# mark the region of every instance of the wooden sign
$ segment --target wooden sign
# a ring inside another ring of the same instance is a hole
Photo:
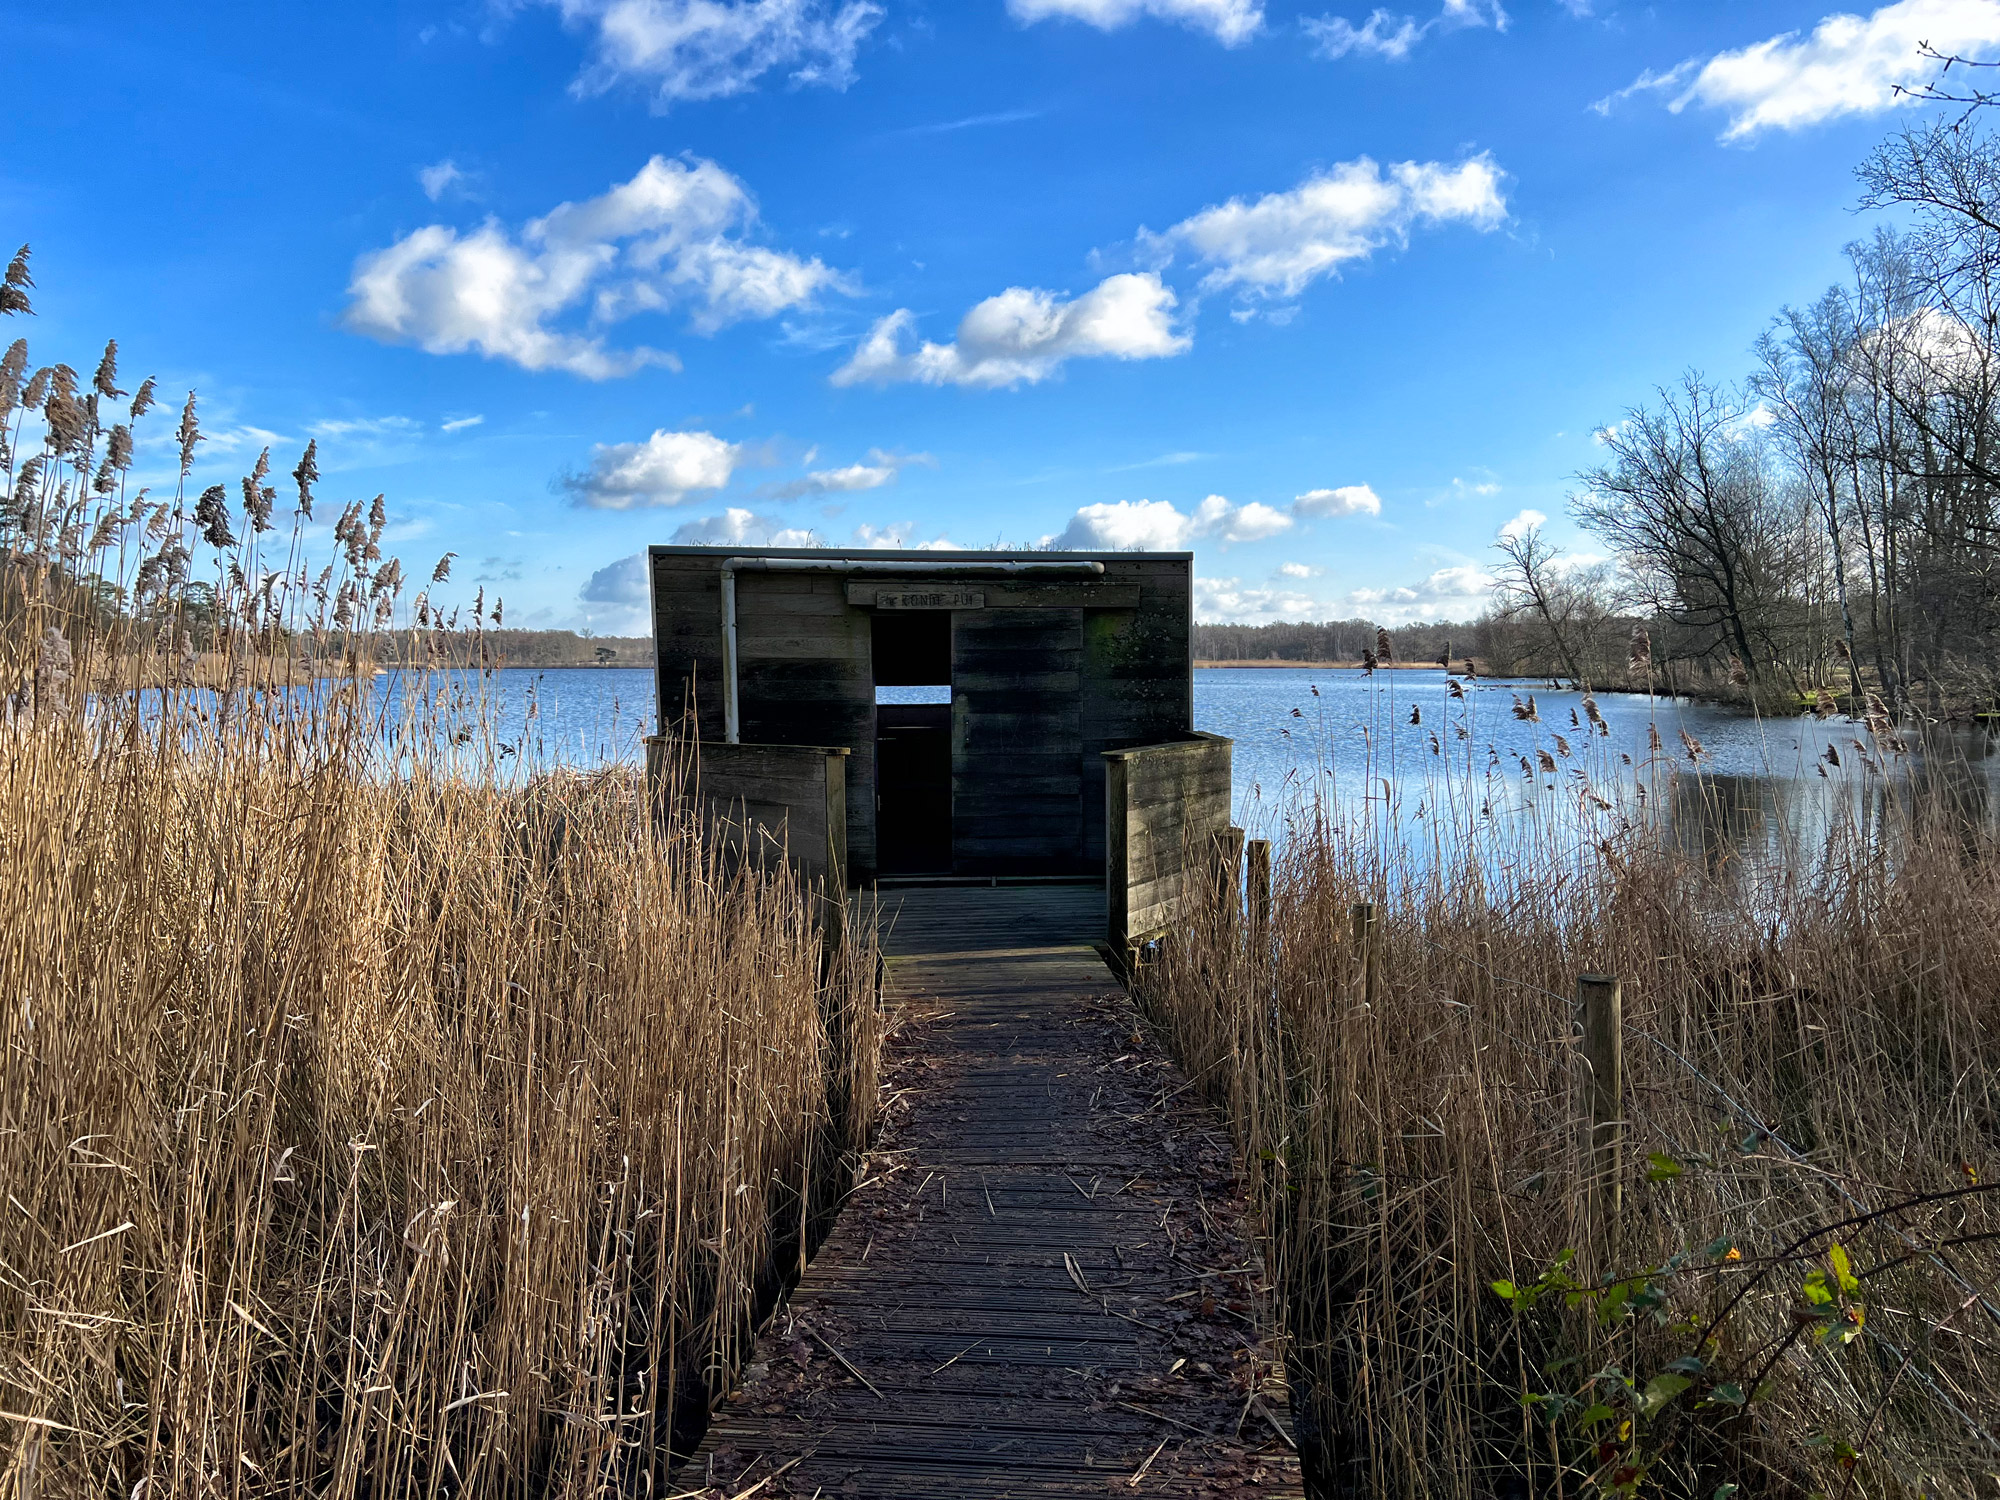
[[[972,610],[985,608],[984,592],[957,588],[931,589],[877,589],[873,604],[879,609],[916,610]]]

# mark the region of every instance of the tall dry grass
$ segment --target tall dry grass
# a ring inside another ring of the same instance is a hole
[[[662,1486],[675,1425],[685,1442],[735,1366],[755,1310],[800,1256],[870,1121],[876,1036],[871,953],[850,949],[826,975],[803,895],[787,876],[722,870],[691,826],[656,828],[628,775],[550,777],[514,790],[424,774],[388,780],[360,764],[335,703],[301,726],[252,712],[219,726],[212,706],[159,719],[20,716],[0,729],[0,1276],[0,1488],[24,1495],[579,1494]]]
[[[87,386],[61,365],[30,372],[19,342],[0,364],[0,1493],[12,1497],[656,1495],[738,1365],[756,1317],[824,1230],[871,1125],[878,1037],[872,933],[827,957],[809,892],[790,873],[727,865],[671,792],[650,803],[634,770],[536,771],[528,734],[503,743],[480,647],[500,604],[433,605],[450,559],[413,598],[384,542],[381,498],[315,521],[316,448],[299,461],[289,543],[278,543],[267,451],[240,488],[192,483],[201,439],[193,395],[180,410],[180,477],[169,500],[128,484],[135,450],[110,347]],[[367,641],[402,628],[420,672],[377,686]],[[472,665],[439,654],[470,632]],[[130,402],[133,423],[153,404],[150,380]]]
[[[1201,918],[1145,975],[1141,994],[1189,1069],[1225,1103],[1261,1194],[1261,1222],[1282,1293],[1301,1428],[1325,1494],[1408,1497],[1632,1494],[1992,1497],[2000,1489],[2000,1175],[2000,857],[1960,816],[1923,816],[1907,798],[1885,823],[1837,824],[1813,858],[1747,870],[1684,853],[1645,820],[1581,840],[1464,817],[1458,836],[1384,829],[1394,797],[1359,818],[1304,804],[1278,854],[1269,939],[1250,934],[1227,885],[1211,890]],[[1576,977],[1619,975],[1624,995],[1627,1147],[1614,1240],[1587,1223]],[[1482,779],[1465,765],[1422,794],[1432,808],[1481,808]],[[1355,923],[1356,903],[1377,903],[1372,935]]]

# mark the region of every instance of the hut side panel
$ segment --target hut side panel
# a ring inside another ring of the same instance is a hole
[[[1191,732],[1191,563],[1184,558],[1106,558],[1106,581],[1139,586],[1135,609],[1089,610],[1084,616],[1082,714],[1085,806],[1094,809],[1105,806],[1105,750],[1170,741]],[[1086,819],[1085,859],[1095,867],[1105,859],[1105,824],[1100,816]]]
[[[1201,733],[1186,741],[1109,753],[1105,819],[1111,842],[1107,871],[1107,905],[1111,940],[1119,950],[1169,926],[1177,919],[1193,863],[1211,858],[1215,839],[1230,828],[1233,741]]]
[[[875,730],[870,621],[864,612],[849,608],[839,575],[741,572],[737,577],[739,733],[745,743],[842,745],[852,749],[847,769],[847,841],[852,870],[865,878],[875,867],[874,755]]]
[[[1085,868],[1081,704],[1082,684],[1082,609],[1045,607],[968,609],[954,615],[952,748],[954,868],[970,874],[1079,870]]]
[[[844,748],[777,744],[713,744],[703,747],[697,783],[704,814],[726,852],[766,866],[788,858],[809,878],[821,880],[844,871],[845,752]]]

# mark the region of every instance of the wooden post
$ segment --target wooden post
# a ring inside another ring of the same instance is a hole
[[[1372,1012],[1376,997],[1376,909],[1373,903],[1355,903],[1351,908],[1352,934],[1361,969],[1361,988],[1364,1008]]]
[[[1584,1123],[1585,1193],[1589,1233],[1600,1271],[1611,1269],[1618,1253],[1618,1230],[1622,1196],[1622,1152],[1624,1128],[1622,1073],[1622,996],[1620,982],[1615,976],[1587,974],[1577,977],[1577,1004],[1586,1074],[1584,1081]]]
[[[1271,845],[1267,839],[1249,840],[1246,846],[1247,862],[1246,898],[1250,949],[1253,959],[1261,962],[1268,939],[1271,911]]]
[[[1136,965],[1130,906],[1130,857],[1131,819],[1128,760],[1125,755],[1110,753],[1105,755],[1106,889],[1107,940],[1112,952],[1120,957],[1129,983]]]
[[[1244,829],[1230,826],[1212,836],[1213,874],[1224,913],[1232,921],[1239,909],[1241,866],[1245,845]]]
[[[826,832],[825,862],[826,874],[822,913],[822,940],[828,955],[837,953],[845,942],[846,908],[846,879],[848,858],[846,816],[846,772],[848,749],[837,747],[827,750],[825,760],[824,816]]]

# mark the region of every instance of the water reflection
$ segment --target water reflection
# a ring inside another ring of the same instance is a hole
[[[1943,818],[1971,857],[1996,833],[1996,740],[1988,731],[1956,725],[1905,733],[1900,752],[1876,743],[1863,725],[1843,718],[1765,718],[1722,706],[1627,693],[1586,694],[1522,682],[1453,680],[1437,669],[1380,672],[1277,668],[1204,670],[1195,675],[1196,724],[1235,739],[1237,820],[1281,842],[1300,828],[1299,809],[1319,803],[1335,821],[1418,858],[1473,846],[1490,853],[1563,853],[1636,832],[1663,842],[1720,878],[1819,868],[1833,845],[1879,851],[1890,833],[1921,819]]]

